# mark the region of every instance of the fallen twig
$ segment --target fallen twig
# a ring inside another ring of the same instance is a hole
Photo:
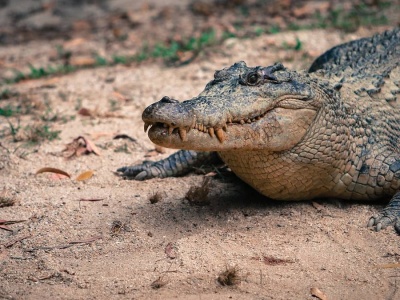
[[[105,199],[103,198],[98,198],[88,199],[82,198],[76,201],[85,201],[92,202],[101,201]]]
[[[12,246],[18,242],[31,237],[31,235],[27,235],[19,237],[18,237],[2,245],[6,248],[8,248]]]
[[[13,220],[9,221],[5,220],[0,220],[0,229],[2,229],[13,232],[13,230],[7,226],[5,225],[9,225],[17,223],[25,222],[27,220]]]
[[[84,244],[89,244],[99,239],[102,239],[102,236],[94,236],[96,237],[89,238],[85,240],[78,241],[74,241],[70,242],[67,244],[52,246],[42,246],[23,250],[26,252],[33,252],[39,250],[46,250],[61,249],[65,249],[71,247],[75,245]]]

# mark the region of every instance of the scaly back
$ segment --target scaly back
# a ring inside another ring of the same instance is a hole
[[[340,45],[329,50],[316,59],[309,69],[309,73],[317,72],[322,73],[324,78],[341,84],[348,83],[353,87],[354,93],[360,96],[369,96],[373,99],[385,99],[392,107],[400,107],[398,96],[400,93],[400,28],[396,28],[374,36],[369,38],[365,38]]]

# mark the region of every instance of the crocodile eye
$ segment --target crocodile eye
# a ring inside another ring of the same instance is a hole
[[[250,73],[247,77],[247,83],[251,85],[253,85],[257,84],[259,77],[257,73]]]

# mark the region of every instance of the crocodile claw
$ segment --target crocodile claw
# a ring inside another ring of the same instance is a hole
[[[388,226],[393,225],[397,233],[400,234],[400,218],[396,215],[385,212],[378,214],[371,217],[368,222],[367,227],[375,227],[375,230],[378,232],[383,229],[387,228]]]
[[[157,172],[153,172],[152,168],[154,164],[153,162],[148,161],[144,161],[142,164],[131,166],[122,167],[116,170],[124,177],[131,178],[135,180],[139,180],[140,181],[151,178],[156,177],[158,176]]]

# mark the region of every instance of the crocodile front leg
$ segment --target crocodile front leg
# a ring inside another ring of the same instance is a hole
[[[123,177],[132,177],[136,180],[142,180],[159,177],[160,178],[171,177],[183,175],[190,172],[194,167],[198,167],[207,164],[217,163],[221,161],[216,152],[200,152],[189,150],[181,150],[176,152],[165,159],[155,162],[149,161],[145,161],[141,164],[132,166],[128,166],[117,169],[117,172],[120,172]]]
[[[368,223],[368,227],[374,226],[377,232],[393,224],[397,233],[400,234],[400,192],[397,192],[386,207],[382,211],[382,212],[370,218]]]

